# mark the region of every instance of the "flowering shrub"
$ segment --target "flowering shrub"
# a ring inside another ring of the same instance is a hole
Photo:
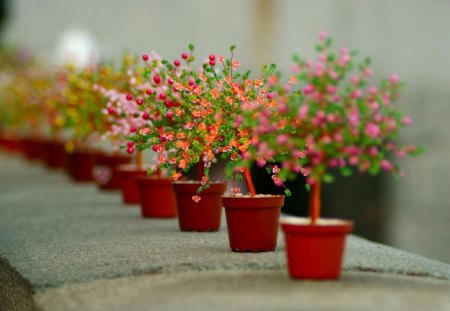
[[[376,174],[383,170],[394,172],[398,175],[403,175],[396,164],[389,159],[388,155],[393,154],[399,157],[409,154],[416,154],[422,151],[414,146],[401,146],[395,142],[399,129],[412,123],[409,117],[404,117],[394,104],[398,98],[402,85],[397,75],[393,75],[378,87],[369,84],[368,80],[373,74],[369,58],[357,64],[354,60],[356,54],[344,48],[337,53],[330,50],[332,40],[322,32],[317,49],[319,56],[316,62],[295,57],[294,72],[287,85],[278,87],[278,94],[273,94],[277,103],[277,112],[268,114],[266,110],[244,109],[241,127],[246,128],[254,127],[256,137],[245,155],[244,159],[256,160],[259,165],[267,167],[277,185],[282,185],[287,178],[294,178],[299,174],[306,176],[308,184],[319,188],[321,181],[332,182],[334,177],[328,172],[328,168],[338,168],[343,175],[350,175],[354,170]],[[318,201],[318,194],[313,194]]]
[[[139,85],[143,69],[137,66],[137,57],[133,55],[124,55],[121,66],[119,70],[114,70],[108,67],[108,74],[104,74],[104,79],[94,84],[94,90],[98,91],[104,104],[101,110],[102,117],[105,121],[105,126],[102,130],[103,137],[111,139],[115,148],[119,148],[120,143],[124,141],[131,135],[135,133],[137,129],[144,126],[146,122],[144,119],[140,118],[139,105],[134,101],[132,96],[129,92],[135,85]],[[130,155],[134,150],[128,149]]]
[[[238,72],[239,62],[233,59],[234,46],[231,50],[231,59],[226,59],[222,56],[216,56],[211,54],[198,71],[193,70],[189,67],[194,60],[193,52],[194,46],[189,45],[190,53],[182,53],[181,60],[163,61],[145,53],[144,58],[149,66],[146,73],[148,80],[146,95],[142,97],[143,103],[141,107],[147,111],[148,126],[138,131],[138,135],[134,138],[134,142],[138,141],[138,149],[150,148],[160,154],[156,167],[170,170],[172,178],[176,180],[185,172],[194,165],[199,165],[201,186],[198,190],[198,194],[208,186],[210,167],[219,157],[233,161],[237,160],[251,142],[251,131],[238,129],[236,121],[240,117],[241,107],[256,102],[272,102],[266,95],[270,92],[266,88],[269,79],[275,68],[264,67],[263,73],[259,79],[249,79],[249,72],[243,73]],[[229,177],[236,172],[229,170]],[[193,200],[199,200],[200,196],[194,196]],[[240,190],[234,187],[233,191],[237,192]]]

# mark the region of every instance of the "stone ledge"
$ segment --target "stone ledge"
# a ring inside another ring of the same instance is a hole
[[[273,282],[283,284],[288,292],[300,285],[286,277],[283,235],[279,234],[279,246],[275,252],[252,254],[233,253],[229,249],[225,223],[217,233],[194,233],[180,232],[176,220],[141,219],[139,208],[122,205],[119,193],[100,193],[93,184],[73,184],[60,172],[50,172],[37,165],[33,165],[0,155],[0,255],[6,258],[32,285],[41,304],[52,303],[50,299],[53,292],[57,297],[60,290],[73,288],[80,295],[96,284],[100,284],[98,291],[106,290],[113,284],[130,283],[129,291],[133,291],[134,282],[163,282],[160,280],[187,282],[192,279],[205,278],[211,283],[214,276],[220,276],[213,288],[222,282],[241,283],[245,285],[246,279],[254,280],[241,289],[243,293],[260,282],[270,283],[270,277],[274,277]],[[399,279],[406,282],[434,282],[435,286],[447,290],[450,278],[450,266],[436,261],[362,239],[351,235],[347,242],[343,279],[338,282],[324,282],[344,294],[345,284],[352,284],[356,287],[364,283],[375,286],[380,279],[385,280],[386,287],[393,291],[397,290],[389,283]],[[98,301],[100,310],[106,302]],[[250,290],[249,297],[257,294]],[[130,299],[130,307],[136,307]],[[364,289],[355,289],[356,294]],[[312,281],[303,284],[317,284]],[[347,283],[348,278],[355,283]],[[322,285],[312,285],[312,289]]]

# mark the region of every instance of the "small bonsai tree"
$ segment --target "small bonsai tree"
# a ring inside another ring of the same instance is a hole
[[[231,59],[211,54],[204,63],[198,72],[186,68],[179,69],[180,61],[176,60],[172,63],[164,61],[170,83],[167,92],[175,97],[172,106],[164,110],[166,117],[170,117],[171,121],[177,124],[176,128],[171,128],[171,132],[166,132],[162,127],[160,135],[165,138],[155,147],[167,151],[166,156],[160,157],[159,162],[160,167],[171,169],[171,174],[174,179],[178,178],[192,166],[199,164],[199,173],[201,184],[198,190],[198,194],[193,196],[193,201],[199,201],[201,191],[208,187],[210,166],[220,158],[236,162],[252,141],[252,131],[239,129],[236,122],[240,117],[242,106],[251,106],[255,101],[264,106],[270,106],[271,98],[266,87],[275,69],[274,65],[270,67],[264,67],[260,79],[249,79],[250,72],[240,73],[238,70],[240,63],[234,59],[234,46],[230,47]],[[243,173],[252,197],[255,193],[249,171],[243,168],[239,173]],[[182,57],[188,64],[194,60],[192,54],[194,47],[189,45],[190,54],[184,53]],[[234,177],[237,173],[229,166],[227,177]],[[231,189],[236,193],[240,191],[236,186]]]
[[[277,112],[269,113],[263,109],[258,110],[253,107],[244,107],[241,128],[254,128],[256,137],[244,156],[241,164],[248,166],[251,160],[256,160],[260,166],[266,166],[276,185],[283,186],[283,180],[296,178],[300,174],[306,175],[308,188],[311,188],[309,213],[313,224],[319,218],[321,202],[320,198],[322,182],[333,182],[333,176],[328,169],[337,167],[344,176],[349,176],[355,170],[375,175],[382,170],[390,171],[399,176],[404,175],[390,158],[391,154],[401,157],[407,154],[418,154],[422,150],[414,146],[402,146],[395,142],[399,129],[412,123],[409,117],[404,117],[394,104],[397,101],[402,84],[395,74],[383,81],[379,87],[369,85],[368,80],[373,74],[368,57],[358,64],[354,60],[356,53],[343,48],[337,54],[330,50],[332,39],[321,33],[317,49],[319,56],[316,62],[295,57],[294,72],[287,85],[278,87],[278,92],[273,94],[277,103]],[[286,188],[286,195],[291,193]]]

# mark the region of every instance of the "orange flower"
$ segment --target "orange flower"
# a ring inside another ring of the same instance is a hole
[[[213,89],[212,89],[211,93],[214,99],[216,99],[220,96],[219,91],[215,88]]]
[[[187,161],[183,159],[182,158],[179,162],[178,167],[182,169],[186,169],[187,167]]]
[[[291,84],[296,84],[297,82],[297,78],[294,74],[293,76],[290,77],[292,78],[290,78],[288,83]]]
[[[277,75],[276,77],[275,75],[273,76],[268,79],[268,83],[271,84],[276,84],[278,81]]]
[[[176,181],[177,180],[181,177],[182,174],[179,172],[173,172],[172,175],[172,179]]]
[[[204,122],[202,122],[198,124],[198,129],[201,131],[206,131],[207,128]]]
[[[255,80],[254,79],[254,83],[255,87],[261,87],[263,84],[263,80],[259,79]]]

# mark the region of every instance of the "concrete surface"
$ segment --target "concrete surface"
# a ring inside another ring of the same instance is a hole
[[[439,311],[450,310],[450,282],[426,278],[398,276],[375,273],[349,272],[344,274],[340,281],[317,282],[309,281],[291,281],[282,270],[234,271],[214,270],[210,271],[155,275],[140,277],[131,277],[65,286],[36,295],[36,303],[47,310],[191,310],[333,310],[349,311],[410,310],[430,310]]]
[[[276,252],[254,254],[230,252],[225,226],[218,233],[193,233],[179,232],[177,220],[153,220],[141,218],[139,208],[121,205],[119,193],[101,193],[91,184],[73,184],[62,172],[45,170],[42,166],[0,154],[0,256],[6,258],[33,287],[37,304],[44,310],[146,310],[149,305],[156,309],[245,309],[297,309],[297,303],[304,303],[305,309],[328,310],[355,310],[379,307],[380,296],[387,309],[400,310],[404,308],[422,310],[421,305],[437,311],[449,308],[450,272],[449,265],[352,236],[348,239],[342,280],[335,282],[296,282],[289,279],[286,272],[283,236],[279,235],[279,246]],[[324,292],[329,300],[320,299]]]

